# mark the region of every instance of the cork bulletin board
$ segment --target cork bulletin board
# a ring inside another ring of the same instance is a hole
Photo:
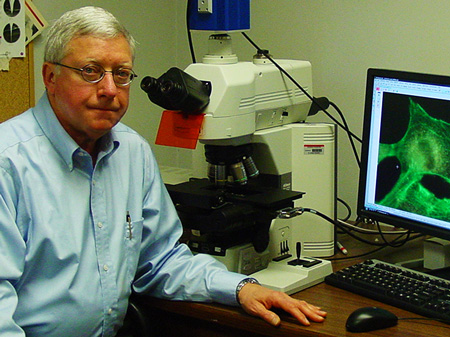
[[[30,107],[34,105],[35,101],[34,97],[34,86],[33,47],[31,42],[27,47],[26,52],[27,57],[21,58],[14,58],[10,60],[9,71],[0,71],[0,123],[26,110]]]

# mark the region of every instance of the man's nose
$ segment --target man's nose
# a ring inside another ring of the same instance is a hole
[[[107,95],[109,96],[113,96],[117,94],[118,88],[114,80],[114,77],[112,71],[105,71],[104,77],[103,77],[101,81],[98,82],[99,88],[102,93]]]

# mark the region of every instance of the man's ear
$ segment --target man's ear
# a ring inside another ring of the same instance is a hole
[[[48,92],[52,94],[54,92],[56,76],[57,76],[56,71],[56,65],[48,62],[45,62],[42,67],[42,75],[44,84]]]

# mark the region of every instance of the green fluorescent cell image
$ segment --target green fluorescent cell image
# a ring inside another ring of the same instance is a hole
[[[383,205],[400,209],[418,214],[449,221],[450,213],[450,103],[444,100],[435,105],[436,100],[390,93],[383,93],[383,111],[381,125],[381,134],[377,172],[376,201]]]

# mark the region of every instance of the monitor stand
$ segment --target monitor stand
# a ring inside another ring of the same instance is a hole
[[[446,280],[450,281],[450,267],[444,267],[446,268],[442,268],[433,270],[426,272],[428,274],[434,276],[439,277]]]
[[[407,261],[397,263],[397,264],[410,269],[418,271],[450,281],[450,266],[448,266],[450,255],[450,242],[448,241],[433,237],[429,237],[424,242],[423,258]]]

